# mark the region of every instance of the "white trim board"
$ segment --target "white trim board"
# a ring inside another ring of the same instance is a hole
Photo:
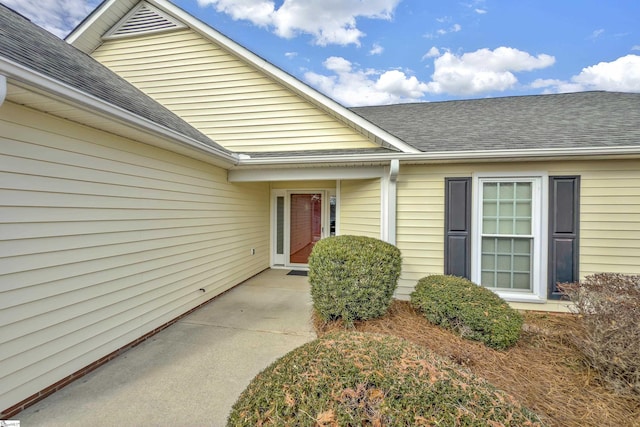
[[[384,176],[385,171],[385,167],[330,167],[326,168],[284,169],[286,170],[270,169],[232,170],[228,171],[228,182],[257,182],[309,180],[331,180],[354,179],[363,179],[380,178]]]

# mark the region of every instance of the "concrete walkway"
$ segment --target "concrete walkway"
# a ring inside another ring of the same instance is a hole
[[[311,301],[307,277],[287,276],[287,270],[268,270],[230,291],[141,344],[14,417],[21,421],[21,427],[36,426],[224,426],[232,405],[254,376],[275,360],[289,351],[315,338],[310,319]]]

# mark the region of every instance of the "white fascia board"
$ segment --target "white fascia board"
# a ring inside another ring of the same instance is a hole
[[[18,64],[5,58],[0,58],[0,73],[17,82],[22,83],[43,93],[55,96],[83,109],[103,115],[118,122],[145,132],[173,141],[178,144],[206,153],[215,157],[228,167],[238,164],[238,155],[230,154],[208,145],[142,117],[134,114],[122,108],[109,103],[101,99]]]
[[[241,154],[238,167],[280,166],[306,164],[369,163],[386,163],[394,159],[407,163],[471,162],[477,162],[539,160],[547,160],[582,159],[616,157],[640,157],[640,145],[636,146],[607,147],[556,148],[550,149],[502,150],[474,151],[428,152],[414,154],[408,153],[356,154],[337,154],[318,156],[288,156],[283,151],[282,156],[274,157],[260,157],[252,158]]]
[[[3,104],[7,94],[7,80],[5,76],[1,74],[0,75],[0,107]]]
[[[352,179],[366,179],[379,178],[384,175],[384,167],[370,166],[366,167],[334,167],[320,168],[286,169],[282,170],[276,169],[229,170],[228,175],[228,182],[260,182],[283,181],[333,180]]]
[[[348,122],[370,134],[388,143],[402,152],[411,153],[419,153],[419,150],[349,110],[345,107],[302,82],[229,38],[166,0],[147,0],[147,2],[179,19],[196,31],[258,68],[262,71],[309,100],[327,110],[331,111]]]
[[[108,0],[99,5],[79,26],[72,30],[72,32],[63,39],[68,43],[73,45],[79,38],[83,36],[86,30],[87,30],[103,17],[104,14],[117,2],[122,0]]]

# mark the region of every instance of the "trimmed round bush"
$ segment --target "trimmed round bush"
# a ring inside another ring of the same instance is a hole
[[[393,245],[374,238],[359,236],[344,235],[323,239],[316,243],[309,259],[309,280],[314,308],[323,320],[331,320],[342,318],[347,326],[351,326],[355,320],[366,320],[384,315],[387,311],[396,288],[401,269],[401,255],[399,249]]]
[[[411,295],[411,302],[413,306],[419,309],[430,322],[439,325],[456,332],[465,338],[482,342],[489,347],[497,349],[505,349],[515,344],[519,339],[523,323],[523,317],[518,311],[512,308],[501,298],[490,290],[461,277],[442,275],[432,275],[419,280],[415,290]]]
[[[488,383],[438,357],[424,348],[397,337],[366,333],[342,331],[316,340],[299,347],[278,360],[254,378],[235,403],[228,419],[228,426],[402,426],[425,425],[458,426],[542,426],[537,416],[517,403],[512,397],[496,389]]]

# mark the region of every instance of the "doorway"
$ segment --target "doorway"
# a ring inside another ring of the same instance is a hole
[[[274,266],[280,265],[287,267],[306,267],[313,248],[320,239],[334,234],[335,220],[335,195],[326,190],[311,191],[274,190],[273,199],[273,254],[272,258]]]
[[[289,245],[289,264],[307,264],[309,256],[316,242],[322,238],[322,193],[306,194],[296,194],[294,193],[290,195],[290,222]]]

